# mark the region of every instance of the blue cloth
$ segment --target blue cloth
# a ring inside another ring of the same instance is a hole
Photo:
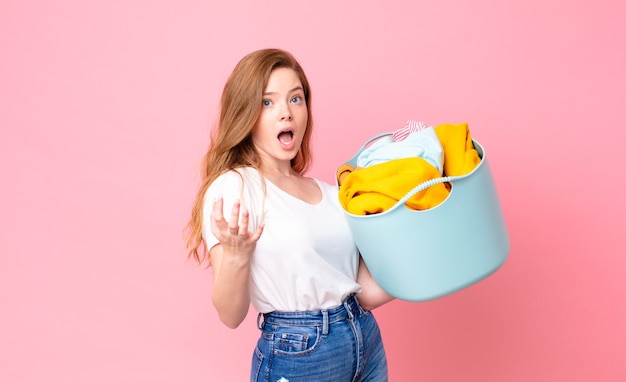
[[[363,382],[388,382],[388,370],[386,357],[378,325],[372,313],[361,308],[353,294],[338,307],[326,310],[299,312],[274,312],[262,315],[264,319],[261,327],[262,333],[253,355],[250,382],[266,382],[301,382],[323,381],[344,382],[354,381]]]
[[[423,158],[441,173],[443,172],[444,155],[441,143],[434,129],[432,128],[427,128],[411,133],[404,139],[400,141],[396,141],[390,136],[386,136],[379,139],[363,150],[357,159],[357,167],[367,167],[395,159],[400,159],[414,157]]]

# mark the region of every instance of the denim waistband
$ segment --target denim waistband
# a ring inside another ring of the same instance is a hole
[[[355,295],[351,295],[340,305],[334,308],[311,311],[289,312],[274,312],[259,314],[257,321],[258,328],[262,330],[265,323],[270,324],[300,326],[309,326],[322,325],[324,335],[328,334],[328,326],[336,322],[361,316],[364,312],[359,304]],[[261,317],[263,317],[263,323],[261,323]]]

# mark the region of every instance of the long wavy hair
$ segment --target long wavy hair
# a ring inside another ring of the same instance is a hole
[[[202,236],[203,210],[203,200],[207,189],[216,178],[227,171],[242,167],[253,167],[260,171],[261,159],[251,139],[252,132],[259,118],[262,108],[262,96],[273,70],[280,68],[289,68],[295,71],[302,85],[308,112],[308,120],[304,137],[300,148],[290,165],[296,172],[302,175],[307,171],[311,163],[311,146],[312,122],[310,86],[303,70],[291,53],[278,49],[262,49],[249,54],[239,61],[225,84],[221,97],[219,119],[211,134],[210,144],[201,164],[201,183],[191,211],[191,216],[186,228],[186,236],[188,252],[188,258],[194,258],[200,265],[206,260],[209,266],[208,250],[204,244]]]

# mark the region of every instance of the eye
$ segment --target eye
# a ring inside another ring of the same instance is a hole
[[[292,103],[297,104],[301,103],[303,98],[301,97],[303,96],[297,95],[293,97],[292,96],[291,101]]]
[[[272,101],[268,99],[263,99],[262,102],[262,106],[264,107],[268,107],[272,105]]]

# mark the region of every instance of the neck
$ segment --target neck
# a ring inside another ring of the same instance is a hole
[[[273,180],[285,179],[290,178],[297,177],[301,176],[297,173],[291,168],[285,169],[270,169],[266,168],[262,169],[262,172],[268,179]]]
[[[266,163],[261,165],[261,171],[263,174],[271,179],[282,178],[286,178],[294,176],[299,176],[299,174],[295,172],[291,166],[291,164],[288,160],[287,162],[271,163]]]

